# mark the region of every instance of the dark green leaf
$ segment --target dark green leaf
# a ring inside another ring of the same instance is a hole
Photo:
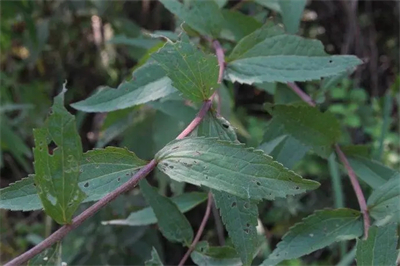
[[[80,164],[81,171],[78,184],[82,191],[88,196],[83,202],[97,201],[120,186],[130,179],[132,175],[136,173],[146,162],[139,159],[134,153],[122,148],[112,147],[108,147],[104,149],[98,149],[92,150],[84,154]],[[0,190],[0,208],[14,210],[21,210],[26,211],[42,209],[43,208],[33,183],[33,175],[29,177],[16,182],[5,188]]]
[[[298,31],[303,12],[304,9],[307,2],[307,0],[286,0],[282,1],[279,1],[280,8],[283,20],[283,22],[285,26],[286,32],[293,34],[296,34]]]
[[[157,218],[152,208],[151,207],[147,207],[143,209],[132,213],[126,219],[120,220],[113,220],[102,222],[103,225],[121,225],[136,226],[140,226],[152,224],[157,223]],[[175,197],[171,198],[172,202],[176,204],[180,212],[184,213],[192,209],[207,199],[207,194],[198,192],[193,192],[189,193],[185,193]]]
[[[30,266],[62,266],[62,259],[61,255],[62,251],[61,244],[60,242],[56,242],[58,243],[52,246],[52,247],[47,249],[30,260],[28,261],[27,265]]]
[[[196,246],[196,250],[192,252],[191,257],[193,262],[200,266],[238,266],[243,265],[236,251],[232,248],[227,246],[219,247],[209,247],[208,244],[202,245],[204,243],[200,243]]]
[[[397,254],[398,252],[396,249],[398,240],[397,225],[395,224],[389,224],[381,227],[373,226],[369,227],[369,234],[367,240],[357,240],[357,253],[356,258],[358,266],[387,266],[396,265]]]
[[[165,71],[159,66],[153,62],[151,62],[142,66],[133,72],[133,77],[131,81],[122,83],[117,89],[107,87],[99,91],[95,94],[84,100],[70,105],[75,109],[87,112],[108,112],[127,108],[159,99],[176,91],[171,84],[171,80],[166,75]]]
[[[214,0],[202,1],[192,1],[182,4],[177,0],[159,0],[170,12],[174,14],[186,23],[192,28],[197,31],[203,35],[208,35],[214,37],[218,37],[222,27],[223,23],[223,18],[220,12],[219,6],[217,4]]]
[[[151,259],[145,262],[145,266],[163,266],[163,264],[158,254],[156,249],[153,246],[151,253],[151,257],[152,255]]]
[[[293,226],[283,238],[271,255],[261,264],[265,266],[270,265],[275,265],[284,260],[300,257],[327,246],[337,241],[349,240],[361,236],[363,232],[363,226],[361,218],[361,213],[357,211],[349,209],[337,209],[335,210],[325,210],[317,211],[312,215],[307,217],[301,222]]]
[[[302,143],[307,146],[311,146],[315,152],[324,157],[328,157],[332,152],[332,146],[339,140],[341,133],[341,129],[340,124],[335,117],[335,116],[327,112],[321,113],[317,108],[309,106],[301,106],[279,105],[274,107],[273,114],[275,120],[284,126],[283,130]]]
[[[388,181],[383,185],[374,190],[368,200],[368,207],[370,215],[379,221],[386,222],[393,220],[400,223],[400,176],[399,174]]]
[[[203,185],[219,191],[224,191],[242,198],[247,199],[261,200],[263,198],[272,200],[276,197],[284,197],[305,192],[307,190],[316,189],[320,184],[311,180],[303,179],[293,172],[285,168],[280,164],[259,150],[247,149],[242,145],[210,138],[188,138],[173,141],[156,154],[156,159],[160,162],[157,167],[173,179],[182,182],[187,182],[196,185]]]
[[[159,43],[159,41],[154,39],[136,38],[131,38],[121,35],[117,35],[108,41],[109,43],[126,45],[139,47],[147,49]]]
[[[66,89],[64,88],[62,92],[54,98],[51,115],[47,119],[43,128],[34,130],[35,145],[34,152],[34,156],[35,160],[34,164],[35,172],[34,181],[36,185],[39,196],[44,207],[45,212],[57,222],[61,224],[70,223],[74,213],[86,196],[78,186],[78,181],[80,173],[80,165],[82,154],[81,140],[76,128],[74,116],[67,111],[64,106],[64,96]],[[51,146],[47,146],[52,142],[57,146],[53,151]]]
[[[221,37],[234,41],[238,41],[243,38],[262,26],[262,24],[252,17],[243,14],[237,11],[233,10],[223,9],[222,14],[224,18],[224,28],[221,33]]]
[[[189,40],[187,36],[183,34],[182,40],[174,43],[170,42],[167,42],[164,47],[152,55],[152,56],[165,70],[176,88],[183,93],[184,97],[194,101],[199,101],[207,99],[211,96],[214,90],[218,88],[218,69],[219,69],[216,57],[210,54],[206,55],[195,47]],[[169,0],[165,2],[173,2]]]
[[[140,184],[140,188],[146,200],[151,206],[157,218],[160,230],[165,237],[170,241],[175,242],[179,242],[184,243],[187,247],[191,244],[193,237],[193,231],[190,224],[184,215],[180,211],[175,203],[174,203],[169,199],[161,195],[152,187],[148,183],[146,179],[142,179],[139,184]]]

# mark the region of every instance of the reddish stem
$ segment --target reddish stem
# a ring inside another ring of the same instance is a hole
[[[300,98],[311,106],[315,107],[316,105],[315,103],[309,95],[308,95],[302,90],[294,83],[290,82],[287,82],[287,84]]]
[[[368,213],[368,209],[364,195],[357,178],[347,158],[343,152],[340,148],[338,144],[335,144],[335,149],[338,155],[341,162],[342,162],[348,173],[351,183],[356,194],[357,199],[360,206],[360,209],[363,215],[364,221],[364,238],[367,239],[368,237],[368,232],[370,225],[370,218]]]
[[[218,40],[214,40],[212,43],[215,50],[219,66],[219,70],[218,83],[222,83],[224,73],[225,69],[225,57],[224,52]]]
[[[212,204],[212,194],[210,191],[208,194],[208,200],[206,210],[202,221],[200,226],[192,243],[182,259],[181,260],[178,266],[183,266],[186,261],[192,252],[199,241],[204,230],[206,224],[209,218]]]
[[[370,219],[366,202],[364,195],[357,178],[345,155],[340,148],[338,144],[335,144],[335,149],[338,155],[340,160],[345,167],[348,173],[351,183],[356,195],[360,208],[362,215],[363,213],[364,227],[364,238],[366,239],[368,236],[368,232],[370,225]],[[311,106],[315,107],[316,105],[309,95],[304,92],[294,83],[287,82],[288,86],[299,96],[306,102]]]
[[[10,261],[3,266],[8,266],[21,265],[62,239],[71,231],[79,226],[86,220],[91,217],[101,209],[120,195],[135,187],[140,180],[148,175],[156,166],[158,162],[154,159],[142,168],[125,183],[98,201],[72,220],[71,225],[64,225],[36,246]],[[212,104],[213,95],[209,100],[205,100],[199,112],[192,122],[188,125],[176,139],[181,139],[189,135],[202,120]]]

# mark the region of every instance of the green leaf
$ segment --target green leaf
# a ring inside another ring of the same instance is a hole
[[[227,246],[219,247],[209,247],[208,244],[202,245],[204,243],[200,243],[196,246],[196,250],[192,252],[191,257],[194,263],[200,266],[238,266],[243,265],[236,251],[232,248]]]
[[[125,219],[117,220],[113,220],[102,222],[103,225],[118,225],[139,226],[148,225],[152,224],[157,223],[157,218],[152,208],[151,207],[147,207],[143,209],[132,213]],[[192,192],[188,193],[185,193],[175,197],[170,198],[172,202],[176,204],[180,212],[184,213],[192,209],[207,199],[207,194],[198,192]]]
[[[297,34],[299,27],[301,18],[305,7],[307,2],[307,0],[285,0],[283,1],[279,1],[280,8],[284,25],[285,25],[286,32],[293,34]]]
[[[144,48],[144,49],[148,49],[148,48],[153,46],[159,43],[160,42],[159,40],[142,38],[131,38],[121,35],[117,35],[108,41],[109,43],[126,45]]]
[[[82,154],[81,140],[76,128],[75,121],[75,117],[68,112],[64,106],[64,96],[66,89],[64,88],[62,92],[54,98],[51,114],[46,121],[44,127],[39,129],[34,129],[35,147],[33,150],[35,160],[34,164],[35,172],[34,180],[39,196],[44,207],[45,212],[57,222],[61,224],[66,224],[71,222],[72,216],[81,203],[86,197],[85,193],[78,187],[78,181],[80,173],[80,165]],[[50,151],[52,147],[48,147],[51,141],[57,146],[54,150]]]
[[[233,10],[224,9],[221,11],[224,19],[224,28],[221,33],[221,37],[230,40],[234,41],[238,41],[256,30],[262,26],[262,24],[252,17],[243,14],[237,11]]]
[[[27,265],[30,266],[61,266],[62,264],[62,254],[61,242],[56,242],[58,243],[52,246],[52,247],[47,249],[30,260],[28,261]]]
[[[136,173],[146,162],[140,159],[133,153],[123,148],[112,147],[108,147],[104,149],[94,149],[84,154],[80,164],[81,172],[78,185],[83,192],[88,196],[83,202],[97,201],[120,186],[130,179],[132,175]],[[30,175],[29,177],[16,182],[0,190],[0,208],[4,209],[28,211],[42,209],[43,207],[38,196],[33,180],[33,175]]]
[[[74,108],[86,112],[108,112],[131,107],[159,99],[168,95],[176,91],[171,84],[171,80],[166,75],[165,71],[159,66],[153,62],[151,62],[144,65],[133,72],[133,77],[131,81],[120,84],[117,89],[107,87],[99,91],[95,94],[84,100],[70,105]]]
[[[250,265],[259,246],[259,240],[257,234],[256,225],[257,227],[258,209],[257,204],[248,199],[243,199],[227,193],[213,190],[213,194],[217,208],[219,209],[223,222],[236,249],[239,254],[244,265]]]
[[[152,255],[151,259],[145,262],[145,266],[163,266],[163,264],[158,254],[157,250],[153,247],[151,253],[151,257]]]
[[[303,179],[292,171],[290,171],[259,150],[247,149],[239,144],[207,138],[187,138],[180,140],[175,140],[171,142],[156,154],[156,158],[159,162],[158,167],[171,178],[180,182],[187,182],[196,185],[203,185],[219,191],[223,191],[245,199],[249,199],[260,200],[264,198],[272,200],[276,197],[284,197],[305,192],[306,190],[318,188],[319,183],[311,180]]]
[[[184,97],[194,101],[199,101],[207,99],[211,96],[214,90],[218,88],[218,69],[219,69],[216,57],[210,54],[206,55],[195,47],[189,40],[187,36],[183,35],[181,40],[174,43],[170,42],[167,42],[164,47],[152,55],[152,56],[165,70],[176,88],[183,93]],[[169,0],[165,2],[173,2]]]
[[[372,193],[368,200],[368,207],[370,215],[375,219],[379,221],[387,222],[393,220],[400,223],[400,203],[399,205],[400,197],[400,174],[399,176],[394,177],[378,188]]]
[[[389,180],[395,176],[399,175],[399,172],[396,171],[385,166],[377,161],[370,159],[365,158],[358,156],[353,156],[348,158],[350,165],[353,169],[357,176],[373,188],[377,188],[383,185]]]
[[[368,240],[363,240],[357,239],[357,249],[356,258],[358,266],[383,266],[396,265],[397,253],[398,253],[396,249],[398,240],[397,225],[392,223],[381,227],[371,226],[369,229]]]
[[[341,133],[341,129],[340,124],[334,115],[327,112],[321,113],[317,108],[309,106],[276,105],[273,110],[273,116],[276,121],[283,125],[284,129],[283,130],[302,143],[307,146],[311,146],[316,153],[323,157],[328,157],[332,152],[332,146],[339,140]]]
[[[187,2],[183,4],[176,0],[159,0],[165,7],[167,9],[186,23],[192,28],[197,31],[203,35],[208,35],[214,37],[218,37],[222,27],[223,23],[223,18],[220,12],[219,6],[217,4],[214,0],[204,1],[193,1]]]
[[[255,2],[259,4],[272,10],[280,13],[281,12],[280,7],[280,0],[255,0]]]
[[[361,218],[361,213],[357,211],[349,209],[338,209],[334,210],[320,210],[302,220],[303,221],[293,226],[278,244],[276,249],[273,252],[261,265],[275,265],[284,260],[300,257],[327,246],[338,241],[348,240],[356,238],[362,235],[363,231],[363,226]]]
[[[264,27],[242,39],[234,49],[228,60],[230,61],[227,66],[226,73],[227,77],[233,82],[237,81],[241,83],[249,84],[267,82],[276,82],[303,81],[319,79],[323,77],[333,76],[353,68],[362,63],[357,57],[344,55],[342,56],[329,56],[324,52],[324,48],[321,42],[316,40],[306,39],[298,36],[282,34],[279,28],[275,27]]]
[[[176,204],[169,199],[161,195],[152,187],[148,183],[146,179],[142,179],[139,184],[140,184],[140,188],[146,200],[151,206],[157,218],[159,227],[162,233],[169,241],[174,242],[179,242],[184,243],[187,247],[191,244],[193,237],[193,231],[190,224],[186,218],[179,210]]]

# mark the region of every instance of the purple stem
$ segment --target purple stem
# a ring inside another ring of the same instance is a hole
[[[219,70],[218,83],[222,83],[223,78],[225,69],[225,57],[224,52],[218,40],[214,40],[212,43],[215,50],[219,66]]]

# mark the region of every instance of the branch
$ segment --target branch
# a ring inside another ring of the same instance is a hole
[[[158,162],[154,159],[142,168],[125,183],[112,192],[108,194],[72,220],[72,223],[68,225],[64,225],[36,246],[10,261],[3,266],[8,266],[21,265],[27,262],[27,261],[62,239],[71,231],[79,226],[86,220],[91,217],[101,209],[120,195],[135,187],[140,180],[148,175],[156,166]],[[204,101],[202,106],[199,112],[192,122],[188,125],[176,139],[181,139],[189,135],[203,119],[212,104],[213,95],[208,100]]]
[[[357,198],[360,208],[362,215],[363,213],[364,227],[364,238],[366,239],[368,236],[368,232],[370,225],[370,218],[368,212],[366,201],[364,195],[357,178],[345,155],[340,148],[338,144],[335,144],[335,150],[338,155],[341,162],[342,162],[346,169]],[[311,97],[304,92],[294,83],[287,82],[288,86],[299,96],[306,102],[311,106],[315,107],[315,104]]]
[[[219,66],[219,70],[218,83],[222,83],[223,78],[225,69],[225,57],[224,52],[218,40],[213,40],[212,43],[215,50]]]
[[[208,194],[208,200],[206,210],[202,221],[200,226],[192,243],[182,259],[181,260],[178,266],[183,266],[186,261],[192,252],[199,241],[204,230],[206,224],[208,220],[210,215],[211,207],[213,201],[212,194],[210,191]]]

